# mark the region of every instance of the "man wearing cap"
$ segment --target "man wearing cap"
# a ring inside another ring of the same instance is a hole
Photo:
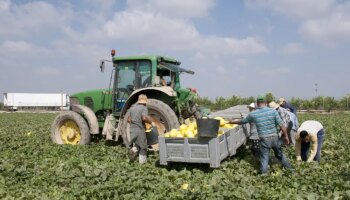
[[[151,125],[154,126],[154,124],[150,119],[146,105],[148,101],[146,95],[142,94],[138,96],[138,101],[136,104],[132,105],[130,109],[129,110],[129,114],[127,120],[130,125],[130,143],[131,145],[135,144],[135,146],[130,149],[128,153],[129,158],[130,160],[134,160],[137,155],[138,153],[139,155],[139,163],[143,164],[144,163],[146,162],[147,156],[147,140],[145,130],[146,130],[145,125],[145,123],[153,124]]]
[[[230,123],[237,124],[243,124],[251,122],[254,122],[256,126],[259,138],[260,158],[260,173],[267,173],[268,168],[269,156],[270,149],[273,149],[275,155],[277,159],[281,161],[283,166],[286,168],[291,169],[291,166],[288,160],[283,154],[283,153],[278,135],[278,127],[282,130],[284,142],[289,145],[289,141],[287,133],[287,129],[284,124],[277,111],[266,106],[266,101],[264,96],[259,95],[257,98],[257,106],[256,111],[250,112],[246,118],[240,119],[231,120]]]
[[[312,120],[308,120],[308,121],[303,122],[299,128],[297,133],[295,137],[296,141],[296,155],[297,161],[301,161],[301,160],[309,162],[315,161],[320,162],[321,156],[321,149],[323,144],[324,130],[324,129],[321,123],[317,121]],[[308,151],[310,148],[310,142],[312,142],[311,150],[309,154],[309,156],[307,156]]]
[[[282,97],[281,97],[278,102],[280,106],[286,109],[288,109],[293,113],[296,115],[297,115],[296,112],[296,108],[290,104]]]

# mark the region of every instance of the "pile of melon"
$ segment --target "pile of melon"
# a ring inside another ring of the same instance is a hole
[[[181,126],[177,129],[173,129],[165,134],[164,137],[179,138],[194,138],[198,137],[198,135],[197,124],[195,120],[187,119],[186,119],[184,124],[180,125]],[[219,136],[220,136],[225,133],[225,129],[231,129],[236,127],[238,125],[231,124],[223,118],[221,117],[216,117],[213,119],[216,119],[220,121],[220,128],[217,134]]]

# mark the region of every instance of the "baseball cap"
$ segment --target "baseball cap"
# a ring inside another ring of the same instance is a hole
[[[260,102],[265,102],[265,95],[258,95],[257,97],[257,101]]]
[[[255,108],[255,103],[254,102],[250,104],[246,107],[249,108]]]

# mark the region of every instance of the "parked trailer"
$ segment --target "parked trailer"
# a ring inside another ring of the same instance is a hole
[[[69,110],[69,97],[67,94],[63,93],[4,93],[4,105],[5,109],[10,110],[65,110]]]

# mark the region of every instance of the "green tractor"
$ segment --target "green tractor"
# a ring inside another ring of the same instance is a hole
[[[51,138],[54,143],[61,144],[78,144],[82,145],[90,143],[91,135],[97,134],[101,134],[105,136],[107,140],[114,140],[123,139],[124,144],[128,146],[130,136],[129,127],[126,116],[130,107],[137,102],[139,94],[146,94],[150,102],[147,105],[150,117],[155,124],[159,135],[179,126],[186,118],[193,116],[197,118],[202,117],[204,113],[200,111],[194,101],[197,96],[196,90],[188,88],[181,88],[180,83],[180,73],[194,74],[194,72],[179,67],[180,62],[174,59],[168,57],[151,55],[145,56],[137,56],[117,57],[112,49],[112,58],[113,68],[111,76],[110,85],[108,89],[93,90],[77,93],[70,96],[70,111],[62,111],[55,119],[51,128]],[[102,60],[100,65],[101,71],[103,71],[106,60]]]

